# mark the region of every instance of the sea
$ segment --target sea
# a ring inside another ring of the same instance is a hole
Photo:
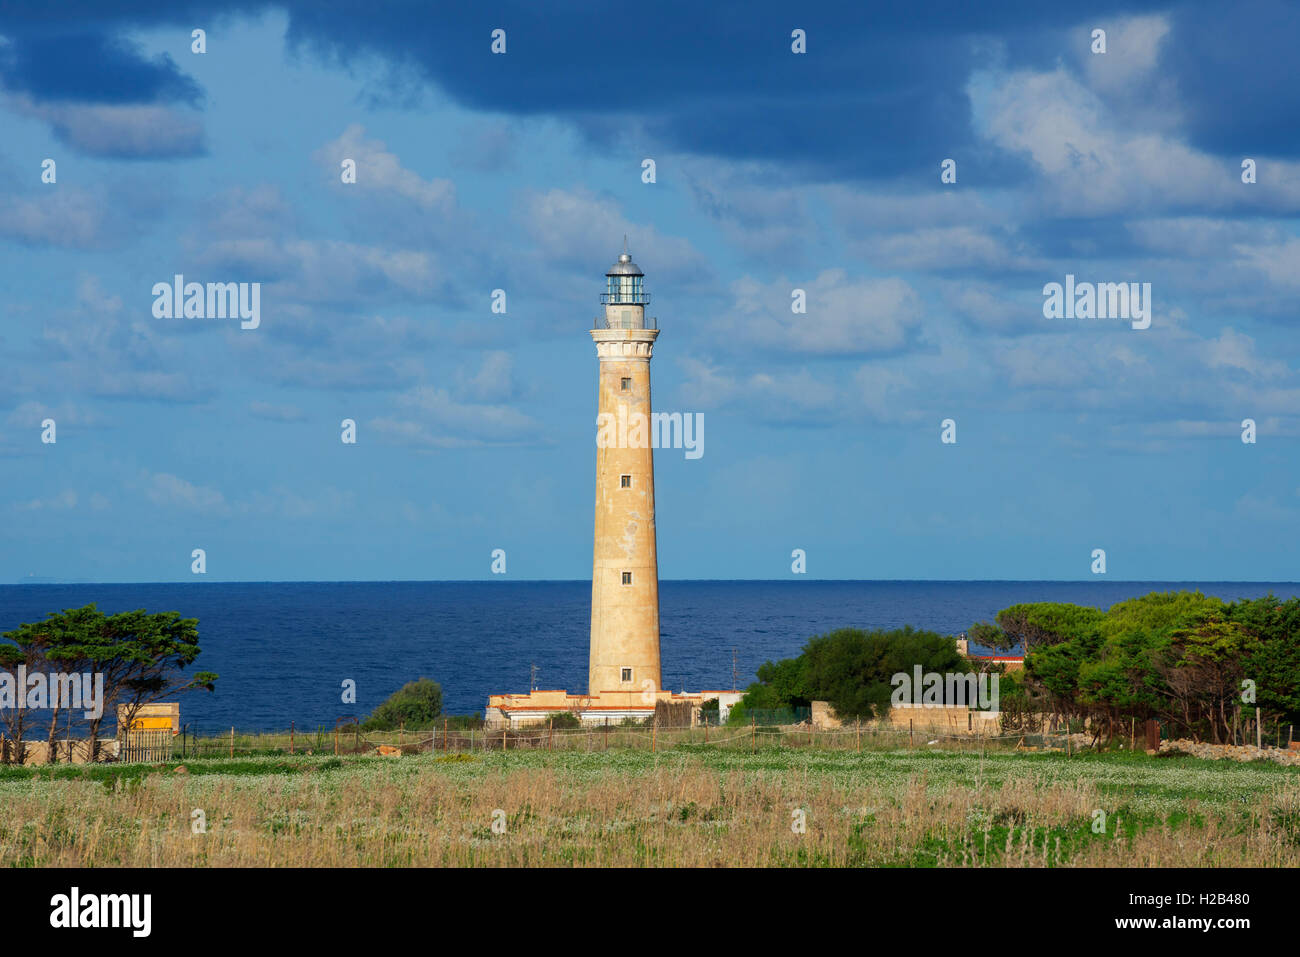
[[[318,582],[98,584],[28,584],[0,586],[0,633],[53,612],[94,603],[106,614],[128,610],[173,611],[198,620],[202,653],[194,667],[219,673],[215,692],[193,691],[180,696],[182,721],[191,733],[214,734],[233,726],[241,731],[332,728],[338,718],[364,716],[403,683],[425,676],[441,684],[447,714],[482,714],[489,694],[545,689],[586,690],[590,581],[470,581],[466,582]],[[660,583],[661,655],[664,687],[677,691],[744,689],[764,661],[796,656],[809,637],[843,627],[892,628],[908,625],[955,635],[1017,602],[1058,601],[1101,607],[1154,591],[1193,589],[1228,600],[1274,594],[1283,600],[1300,594],[1298,583],[1058,581],[779,581],[664,581]],[[344,682],[355,681],[356,703],[342,703]]]

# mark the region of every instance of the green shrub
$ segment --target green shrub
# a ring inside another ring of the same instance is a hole
[[[435,727],[442,710],[442,690],[438,683],[423,677],[416,681],[405,684],[375,709],[361,726],[368,731],[390,731],[402,726],[409,730],[417,730]]]

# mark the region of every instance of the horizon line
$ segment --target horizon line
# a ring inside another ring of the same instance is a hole
[[[900,584],[923,583],[946,584],[1085,584],[1229,584],[1252,585],[1300,585],[1300,581],[1277,579],[1225,579],[1203,578],[1173,579],[1108,579],[1103,577],[1083,579],[1035,579],[1003,578],[976,579],[916,578],[883,579],[863,578],[816,578],[789,577],[785,578],[705,578],[659,579],[659,583],[789,583]],[[458,584],[517,583],[532,584],[553,583],[562,584],[577,583],[590,584],[590,578],[564,579],[532,578],[422,579],[244,579],[110,581],[68,580],[41,581],[39,575],[34,581],[19,580],[4,584],[0,587],[57,587],[80,586],[228,584],[266,585],[315,584]]]

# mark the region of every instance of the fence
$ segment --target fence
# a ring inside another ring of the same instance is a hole
[[[119,753],[119,759],[125,762],[157,762],[170,760],[173,753],[173,734],[169,727],[161,729],[133,730],[125,731]]]
[[[1074,743],[1063,733],[954,733],[919,724],[913,728],[885,722],[849,724],[836,728],[815,728],[810,724],[760,724],[753,715],[745,725],[702,725],[688,728],[615,724],[558,729],[544,724],[523,728],[456,728],[449,725],[414,731],[368,732],[353,726],[335,729],[320,727],[308,732],[240,733],[232,728],[224,732],[196,735],[189,726],[177,739],[173,757],[185,758],[309,754],[350,755],[382,753],[381,748],[404,754],[450,754],[492,751],[599,751],[628,748],[655,751],[677,747],[749,750],[778,747],[853,750],[941,747],[974,752],[987,748],[1047,748],[1068,751],[1080,749],[1080,735],[1074,735]]]
[[[355,725],[299,731],[295,726],[286,732],[239,732],[233,728],[202,733],[189,724],[175,737],[167,730],[133,732],[130,741],[100,739],[99,760],[155,762],[182,759],[300,754],[360,755],[390,752],[454,754],[499,750],[565,750],[598,751],[614,749],[723,748],[754,751],[771,747],[864,750],[935,747],[963,751],[1038,749],[1063,751],[1068,754],[1089,749],[1096,736],[1076,721],[1073,735],[1044,721],[1037,729],[1002,730],[976,727],[973,733],[922,721],[847,723],[835,728],[814,727],[811,722],[796,724],[761,723],[778,715],[751,712],[746,725],[675,727],[652,723],[560,728],[546,725],[521,728],[454,727],[450,721],[422,731],[366,732]],[[1134,722],[1129,735],[1118,735],[1119,743],[1138,748],[1150,747],[1146,728]],[[0,736],[0,763],[18,762],[13,743]],[[26,763],[42,763],[43,741],[25,744]],[[68,760],[62,743],[56,760]],[[1279,742],[1291,739],[1289,727],[1279,737]],[[84,747],[84,742],[74,738],[72,747]]]

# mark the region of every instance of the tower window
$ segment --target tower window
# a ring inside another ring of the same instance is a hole
[[[624,571],[622,574],[622,585],[632,585],[632,572],[628,571]]]
[[[620,476],[620,488],[632,488],[632,476],[629,474],[624,474]]]
[[[632,680],[632,668],[628,667],[621,668],[621,682],[626,682],[630,683]]]
[[[631,391],[632,387],[632,379],[628,377],[621,378],[621,387],[622,391]]]

